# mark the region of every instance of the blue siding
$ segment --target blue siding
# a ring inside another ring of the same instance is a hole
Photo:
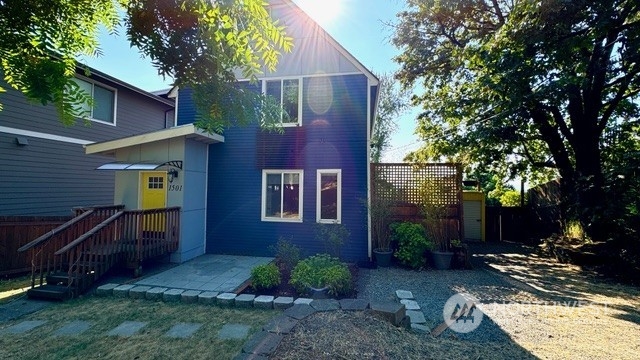
[[[192,98],[193,90],[189,88],[180,88],[178,92],[178,101],[177,126],[183,125],[195,122],[196,114],[196,108]]]
[[[207,212],[207,252],[252,255],[270,255],[269,246],[275,244],[279,237],[287,237],[303,248],[307,255],[324,251],[323,244],[316,240],[314,229],[316,214],[316,169],[342,169],[342,222],[352,233],[342,251],[342,256],[349,260],[361,260],[367,258],[367,219],[363,202],[367,194],[367,94],[367,78],[363,75],[331,76],[332,96],[324,100],[330,101],[329,109],[321,114],[314,113],[307,101],[309,78],[304,79],[303,119],[302,128],[287,128],[284,135],[262,133],[256,126],[230,128],[225,133],[225,143],[210,146]],[[261,194],[262,172],[264,168],[304,169],[303,223],[261,222]],[[189,108],[181,91],[179,109],[178,124],[190,122],[185,115]],[[258,149],[258,144],[264,144],[264,138],[272,138],[267,144],[278,143],[277,148]],[[261,156],[268,156],[266,162]]]

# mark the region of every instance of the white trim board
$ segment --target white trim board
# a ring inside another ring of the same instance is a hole
[[[92,141],[86,140],[63,136],[45,133],[28,130],[12,128],[3,126],[0,126],[0,132],[9,134],[25,136],[44,139],[49,140],[62,142],[83,145],[88,145],[95,143]]]

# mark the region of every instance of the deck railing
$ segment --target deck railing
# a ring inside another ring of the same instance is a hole
[[[39,285],[43,284],[44,277],[51,273],[64,273],[68,275],[67,285],[73,296],[83,292],[98,278],[119,263],[137,269],[142,261],[169,253],[177,250],[179,241],[180,207],[143,210],[122,210],[122,206],[113,206],[109,212],[103,206],[99,210],[87,209],[75,218],[51,232],[24,246],[19,250],[32,252],[32,288],[36,283],[36,278],[39,277]]]
[[[30,286],[34,287],[38,278],[39,286],[43,284],[45,274],[50,273],[55,268],[59,266],[60,257],[53,255],[58,250],[93,228],[101,222],[118,211],[123,209],[124,205],[111,205],[107,206],[97,206],[87,210],[60,226],[46,233],[34,240],[18,249],[18,252],[30,251],[32,277]]]

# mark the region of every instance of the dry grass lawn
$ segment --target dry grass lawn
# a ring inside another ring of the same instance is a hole
[[[258,331],[277,312],[254,309],[237,309],[195,304],[168,303],[126,299],[88,297],[57,304],[39,312],[21,318],[12,322],[0,324],[0,330],[21,321],[28,320],[47,320],[46,324],[26,334],[19,335],[5,334],[0,338],[0,359],[198,359],[231,359],[240,352],[245,340],[220,340],[216,337],[223,325],[229,323],[245,324],[251,326],[250,334]],[[134,336],[126,338],[106,335],[106,333],[125,321],[135,321],[150,322],[147,326]],[[163,336],[176,323],[202,323],[203,325],[193,337],[186,339],[174,339]],[[93,325],[87,332],[78,336],[54,336],[54,332],[67,322],[73,320],[81,320],[90,321]]]

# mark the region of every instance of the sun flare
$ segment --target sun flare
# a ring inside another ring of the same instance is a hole
[[[317,22],[322,26],[330,25],[334,21],[340,16],[343,10],[343,6],[344,0],[294,0],[295,3]]]

